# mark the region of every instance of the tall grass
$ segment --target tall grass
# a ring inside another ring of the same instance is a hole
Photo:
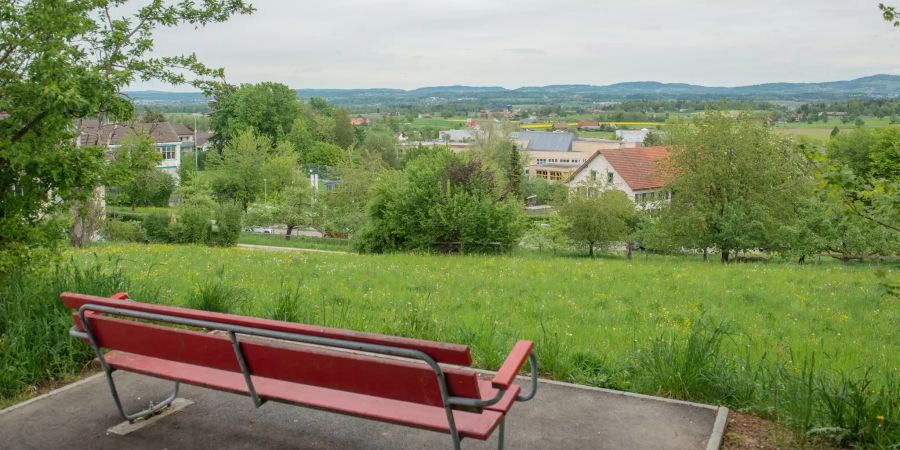
[[[13,396],[42,382],[69,377],[81,371],[93,357],[93,351],[81,342],[71,338],[66,331],[72,326],[71,313],[64,307],[59,299],[59,293],[66,290],[98,295],[110,295],[125,289],[128,280],[117,265],[107,266],[97,261],[91,264],[58,264],[51,268],[25,268],[5,276],[0,285],[0,399]]]

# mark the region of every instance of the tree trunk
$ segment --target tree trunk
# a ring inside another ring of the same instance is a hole
[[[594,249],[593,242],[592,242],[590,243],[589,244],[589,256],[592,257],[594,256]]]
[[[286,231],[285,240],[290,240],[291,236],[291,233],[294,227],[295,226],[289,225],[288,224]]]
[[[631,241],[627,241],[629,242],[626,242],[626,257],[628,261],[632,261],[632,257],[633,245]]]
[[[728,249],[723,248],[721,251],[721,260],[722,264],[726,264],[729,263],[730,250]]]
[[[706,262],[708,261],[708,249],[709,248],[705,247],[703,249],[703,261]]]
[[[802,265],[806,262],[805,261],[806,256],[802,254],[798,261],[799,264]]]
[[[136,203],[133,199],[131,202],[131,212],[135,212],[136,208]]]

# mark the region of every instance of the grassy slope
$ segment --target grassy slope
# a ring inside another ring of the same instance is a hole
[[[900,371],[900,327],[900,302],[881,298],[871,267],[803,266],[785,264],[724,266],[695,260],[658,257],[634,260],[565,258],[398,255],[370,256],[271,252],[186,246],[106,245],[77,253],[79,258],[115,259],[137,285],[131,291],[133,298],[183,305],[197,284],[212,278],[222,266],[229,283],[245,290],[247,300],[234,312],[262,316],[270,315],[281,285],[300,288],[300,318],[303,322],[471,344],[477,366],[496,368],[517,337],[542,342],[543,370],[558,378],[573,379],[572,361],[602,361],[615,363],[664,333],[685,333],[701,315],[714,322],[730,321],[735,333],[728,344],[735,353],[786,360],[793,354],[797,361],[816,351],[817,367],[845,370],[871,366],[879,373]]]

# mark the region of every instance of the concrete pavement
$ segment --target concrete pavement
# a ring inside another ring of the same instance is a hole
[[[250,398],[184,385],[179,396],[194,402],[179,412],[160,419],[124,436],[108,433],[108,429],[123,422],[117,414],[104,378],[100,374],[0,412],[0,449],[90,448],[95,449],[194,449],[205,448],[228,449],[347,449],[354,448],[389,449],[452,448],[447,435],[271,402],[254,410]],[[514,405],[506,423],[506,444],[508,449],[696,449],[719,448],[727,409],[542,380],[535,400]],[[120,393],[132,411],[146,406],[148,400],[164,398],[172,383],[129,373],[117,372],[115,376]],[[496,448],[496,434],[488,441],[463,440],[463,448]]]

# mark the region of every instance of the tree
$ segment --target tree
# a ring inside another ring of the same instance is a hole
[[[598,247],[605,247],[612,243],[626,240],[629,232],[629,227],[635,215],[635,205],[623,191],[592,186],[581,186],[572,193],[567,201],[559,209],[559,216],[564,224],[563,231],[573,243],[586,245],[590,256],[594,256],[594,249]]]
[[[157,123],[166,121],[166,117],[162,112],[158,110],[154,110],[147,108],[141,114],[139,118],[140,122],[149,123]]]
[[[824,188],[833,198],[837,198],[845,206],[846,212],[860,217],[870,222],[874,226],[882,227],[900,234],[900,170],[900,127],[891,126],[881,129],[858,129],[851,133],[840,135],[828,142],[827,153],[818,155],[817,160],[820,164],[820,177]]]
[[[357,234],[355,244],[360,251],[371,252],[433,250],[451,252],[493,252],[508,251],[517,245],[523,229],[521,204],[511,198],[502,199],[500,188],[495,181],[495,175],[476,158],[467,159],[446,149],[435,149],[408,162],[403,171],[388,171],[374,184],[368,207],[368,225]]]
[[[660,132],[651,131],[647,133],[642,144],[646,147],[657,146],[663,145],[663,138]]]
[[[304,182],[300,181],[286,187],[274,195],[273,201],[267,204],[254,204],[248,210],[245,222],[257,225],[286,225],[285,239],[290,240],[293,230],[299,227],[308,226],[312,223],[313,215],[313,206],[311,190]]]
[[[369,199],[371,189],[384,168],[369,164],[353,165],[345,163],[338,169],[340,176],[341,183],[329,192],[323,192],[320,196],[325,207],[322,214],[322,228],[324,232],[351,236],[364,226],[366,222],[366,205]]]
[[[313,133],[310,128],[310,121],[303,113],[295,119],[287,136],[286,140],[291,143],[294,149],[301,155],[309,150],[316,141]]]
[[[672,244],[690,248],[717,247],[721,252],[722,262],[728,262],[731,251],[766,247],[770,245],[778,228],[796,217],[796,200],[802,196],[802,179],[808,176],[808,164],[804,155],[785,138],[745,113],[736,119],[722,112],[709,111],[691,121],[671,124],[666,132],[671,151],[661,169],[672,177],[667,187],[673,194],[672,200],[664,210],[659,225],[665,228]]]
[[[897,12],[896,7],[890,6],[880,3],[879,8],[882,12],[883,17],[886,22],[893,23],[893,27],[900,27],[900,13]]]
[[[836,136],[840,133],[840,128],[839,130],[838,126],[834,126],[830,133],[830,137],[834,138]]]
[[[335,166],[345,159],[346,151],[337,145],[325,142],[316,142],[308,149],[300,154],[300,163],[305,164],[316,164],[328,166]]]
[[[399,167],[400,162],[398,156],[396,146],[396,139],[391,131],[382,127],[375,127],[367,132],[366,139],[364,143],[364,147],[371,157],[378,157],[391,167]]]
[[[128,203],[133,211],[138,204],[145,204],[160,190],[159,179],[154,179],[153,175],[157,172],[156,167],[163,157],[155,148],[149,136],[143,133],[131,133],[123,140],[122,145],[115,149],[114,155],[109,167],[109,184],[119,189],[120,194],[127,196]]]
[[[267,137],[271,142],[278,142],[291,132],[291,128],[302,109],[294,90],[283,84],[271,82],[264,82],[257,84],[244,84],[232,92],[220,94],[217,98],[210,120],[210,126],[216,131],[211,139],[215,147],[221,151],[228,143],[233,138],[246,128],[250,128],[258,135]]]
[[[221,87],[222,70],[205,67],[194,55],[154,57],[154,30],[162,26],[192,25],[196,27],[227,20],[231,15],[252,13],[252,7],[240,0],[170,3],[153,1],[143,6],[133,6],[124,1],[35,1],[8,1],[0,5],[0,41],[3,45],[0,60],[0,111],[7,115],[0,123],[0,251],[16,248],[21,249],[60,240],[60,228],[54,221],[58,214],[94,195],[94,187],[99,183],[104,151],[94,142],[74,142],[78,131],[73,125],[78,117],[99,117],[105,120],[127,120],[133,116],[133,106],[120,91],[137,79],[162,81],[174,84],[188,83],[209,94]],[[48,203],[51,198],[62,200]]]
[[[263,167],[269,159],[269,154],[272,150],[272,141],[266,136],[257,135],[252,129],[246,129],[235,136],[224,148],[221,155],[212,155],[210,162],[212,171],[210,175],[210,187],[220,201],[226,199],[236,201],[245,210],[264,189]]]
[[[354,140],[353,126],[350,121],[349,115],[346,109],[342,108],[337,108],[334,113],[335,131],[335,143],[342,148],[347,149],[353,144]]]

